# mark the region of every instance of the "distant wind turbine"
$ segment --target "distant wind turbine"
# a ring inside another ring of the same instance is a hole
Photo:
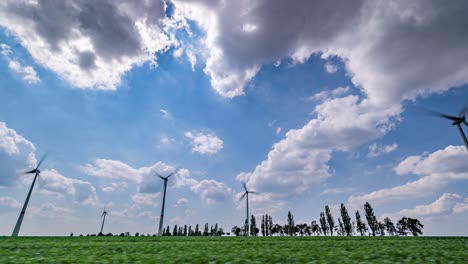
[[[257,192],[249,191],[248,190],[245,182],[242,182],[242,185],[245,191],[243,195],[241,196],[239,200],[241,201],[245,196],[246,198],[246,227],[245,225],[246,235],[249,236],[250,234],[249,217],[249,204],[248,200],[249,196],[249,192],[251,194],[258,194]]]
[[[23,174],[35,174],[34,178],[29,191],[25,202],[22,209],[15,226],[12,235],[14,237],[18,236],[21,226],[26,210],[32,191],[36,181],[40,173],[39,167],[45,159],[47,155],[43,155],[43,156],[37,165],[35,169],[34,169]]]
[[[102,215],[101,216],[102,220],[103,219],[100,232],[102,234],[103,229],[105,221],[106,215],[107,215],[107,211],[105,209],[105,205],[104,208]]]
[[[161,176],[160,174],[156,173],[156,176],[159,176],[164,182],[163,198],[161,212],[160,221],[159,225],[158,236],[162,236],[163,221],[164,215],[165,201],[167,184],[169,176],[170,177],[178,172],[178,169],[171,173],[165,177]]]
[[[468,105],[465,105],[463,109],[460,112],[458,116],[453,116],[434,111],[431,111],[433,114],[443,118],[451,120],[453,125],[457,126],[458,129],[464,142],[465,146],[468,152],[468,141],[466,136],[461,125],[462,123],[466,126],[468,126],[468,124],[465,117],[467,112],[468,112]]]

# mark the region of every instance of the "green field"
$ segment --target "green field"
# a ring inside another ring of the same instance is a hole
[[[71,263],[84,262],[107,263],[344,263],[450,263],[468,263],[468,237],[462,237],[309,237],[259,237],[253,238],[231,237],[54,237],[0,237],[0,263]]]

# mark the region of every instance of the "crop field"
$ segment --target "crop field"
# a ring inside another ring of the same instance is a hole
[[[79,262],[112,263],[344,263],[468,263],[468,237],[462,237],[291,237],[212,237],[80,237],[0,237],[0,263],[75,263]]]

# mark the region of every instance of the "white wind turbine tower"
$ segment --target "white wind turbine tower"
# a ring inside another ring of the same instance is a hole
[[[44,155],[41,159],[37,165],[35,169],[32,170],[25,173],[26,174],[35,174],[35,175],[26,199],[13,231],[11,236],[15,237],[18,236],[21,226],[29,201],[33,188],[38,177],[40,173],[39,167],[45,159],[47,155]]]
[[[168,179],[170,177],[178,172],[178,168],[177,170],[172,173],[171,173],[165,177],[161,176],[160,174],[156,173],[156,176],[158,176],[164,181],[163,194],[163,198],[161,212],[160,221],[159,225],[158,236],[162,236],[163,221],[164,215],[165,201],[166,195],[166,191]]]
[[[250,191],[248,191],[247,187],[245,182],[242,182],[242,185],[245,191],[243,195],[241,196],[239,200],[241,201],[245,196],[246,198],[246,227],[245,225],[246,235],[249,236],[250,236],[250,232],[249,217],[249,204],[248,200],[249,196],[249,193],[252,194],[258,194],[258,192]]]
[[[101,216],[102,220],[103,219],[100,231],[101,235],[102,233],[105,221],[106,215],[107,215],[107,211],[105,209],[105,205],[104,208],[102,215]]]

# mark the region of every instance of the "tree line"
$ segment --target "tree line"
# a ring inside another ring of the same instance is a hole
[[[319,223],[315,219],[309,226],[307,223],[295,224],[293,214],[288,211],[287,222],[285,225],[274,224],[271,215],[266,214],[262,216],[260,228],[257,227],[256,218],[252,214],[250,218],[250,229],[246,220],[243,227],[234,226],[231,231],[235,236],[247,236],[246,230],[251,230],[249,236],[258,236],[260,232],[262,236],[302,236],[321,235],[326,236],[331,235],[346,236],[359,235],[364,236],[368,235],[377,236],[375,235],[383,236],[387,235],[394,236],[406,236],[410,234],[414,236],[422,235],[423,226],[418,219],[406,217],[402,217],[395,225],[388,216],[381,222],[375,217],[374,210],[368,201],[364,204],[365,220],[362,219],[359,210],[355,212],[355,221],[352,220],[345,205],[341,203],[340,210],[340,216],[336,223],[328,205],[325,206],[325,211],[320,212]]]

